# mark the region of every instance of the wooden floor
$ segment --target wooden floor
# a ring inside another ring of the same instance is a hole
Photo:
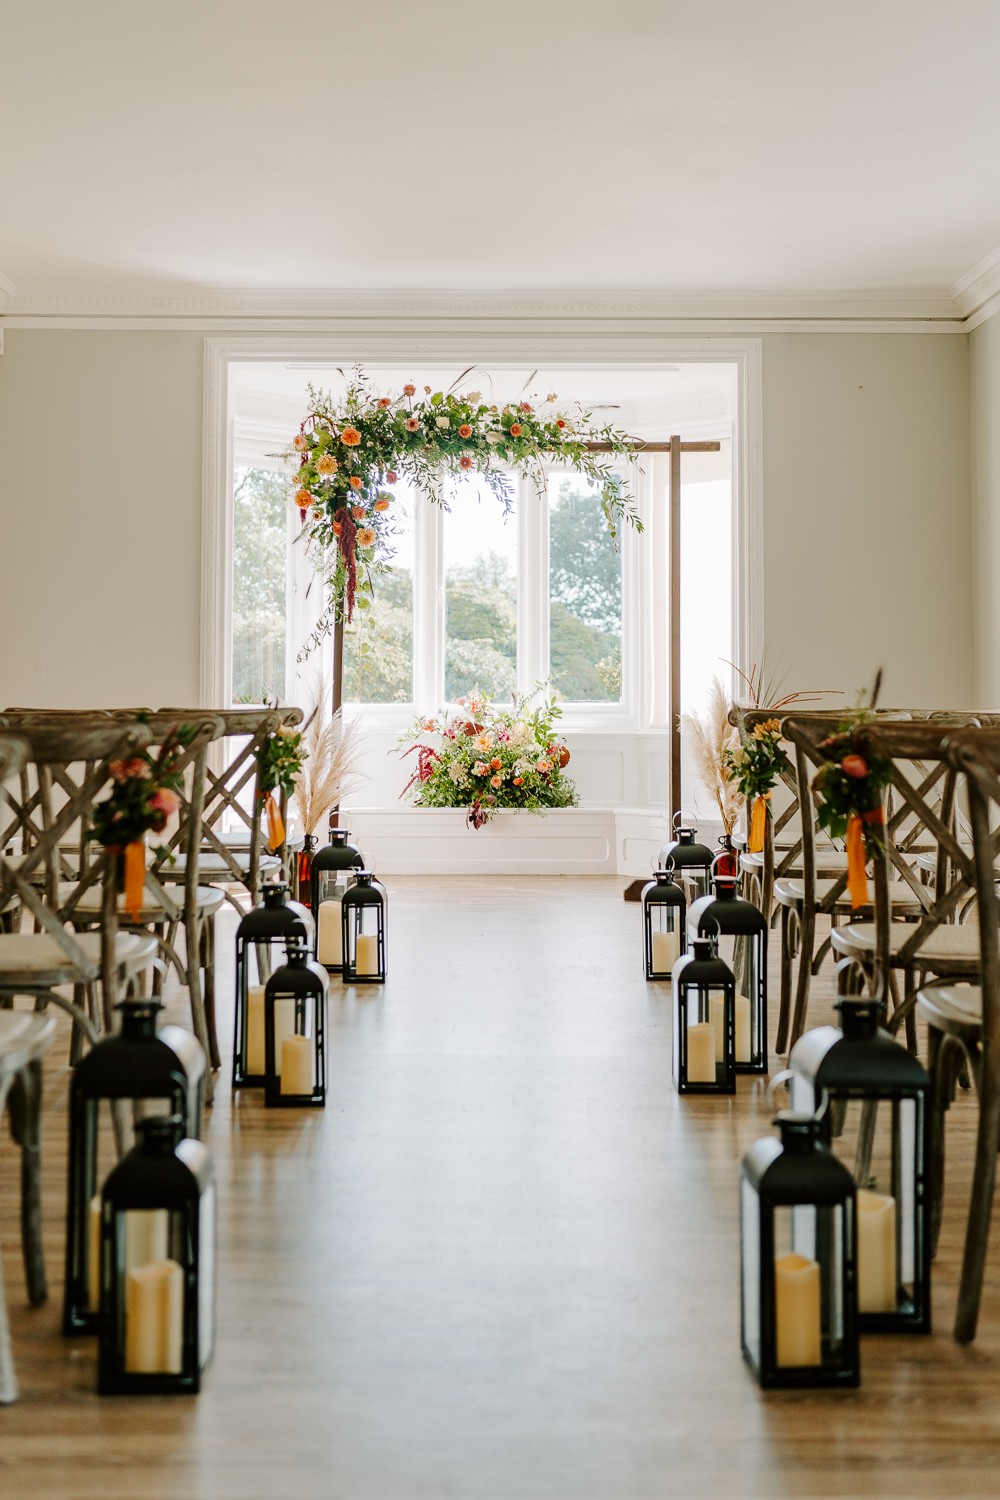
[[[935,1333],[929,1338],[865,1338],[859,1392],[762,1395],[740,1359],[736,1175],[742,1149],[769,1125],[764,1081],[741,1080],[736,1100],[680,1101],[671,1084],[670,989],[641,979],[637,906],[623,904],[619,880],[461,878],[392,880],[388,986],[332,992],[332,1088],[325,1112],[265,1111],[258,1096],[221,1087],[208,1131],[221,1185],[219,1340],[200,1398],[99,1399],[93,1343],[59,1337],[67,1075],[65,1035],[56,1046],[48,1074],[45,1212],[52,1297],[45,1309],[27,1309],[16,1241],[16,1151],[6,1142],[0,1156],[5,1268],[22,1399],[0,1412],[0,1495],[35,1500],[438,1500],[639,1500],[647,1497],[974,1496],[1000,1493],[1000,1228],[977,1344],[961,1349],[950,1336],[966,1188],[965,1171],[953,1170],[934,1288]],[[950,1162],[968,1159],[975,1105],[962,1098],[951,1115]],[[224,997],[231,991],[231,919],[220,931]],[[829,983],[819,983],[812,1018],[829,1020]],[[223,1005],[228,1056],[231,1006]]]

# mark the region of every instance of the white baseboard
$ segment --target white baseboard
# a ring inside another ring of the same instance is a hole
[[[380,875],[428,873],[453,874],[616,875],[639,876],[648,874],[660,848],[669,837],[666,815],[656,809],[586,808],[552,810],[541,814],[518,811],[500,811],[480,830],[469,829],[462,810],[406,808],[355,808],[346,813],[353,837]]]

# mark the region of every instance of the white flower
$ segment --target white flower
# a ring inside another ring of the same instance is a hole
[[[465,398],[466,402],[471,405],[478,405],[481,400],[481,392],[477,391],[471,391]]]
[[[452,762],[447,769],[447,774],[456,786],[463,786],[468,780],[468,776],[464,768],[458,763]]]
[[[485,434],[487,442],[493,445],[499,444],[503,439],[504,434],[494,431],[490,431]]]
[[[531,725],[523,721],[519,721],[513,728],[511,735],[512,741],[516,744],[522,746],[534,741],[534,731]]]
[[[438,429],[446,430],[450,428],[450,418],[446,417],[436,417],[436,425]]]
[[[530,769],[530,762],[524,759],[519,758],[514,764],[512,768],[512,774],[522,776]]]

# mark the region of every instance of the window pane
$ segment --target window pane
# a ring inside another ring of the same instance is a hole
[[[517,535],[516,502],[507,513],[494,493],[477,477],[451,484],[445,493],[450,510],[444,515],[444,556],[446,603],[445,697],[450,702],[477,688],[504,702],[512,698],[516,680],[517,626]]]
[[[549,584],[550,673],[553,685],[565,700],[576,702],[620,702],[622,686],[622,600],[621,557],[609,535],[600,500],[600,490],[574,475],[558,474],[549,478],[550,515]]]
[[[377,579],[370,608],[356,608],[353,623],[345,629],[344,682],[343,699],[349,703],[387,703],[412,701],[413,649],[413,585],[414,551],[413,493],[411,487],[399,482],[393,489],[393,557],[390,570]]]
[[[266,701],[284,701],[285,685],[287,517],[289,492],[287,477],[282,473],[254,467],[238,467],[234,476],[233,594],[232,640],[233,644],[232,703],[261,705]]]
[[[681,497],[681,709],[700,716],[706,713],[713,678],[718,677],[726,691],[730,691],[734,656],[733,635],[731,446],[723,441],[721,454],[698,455],[697,478],[683,478]],[[714,798],[698,777],[696,761],[686,749],[682,756],[682,802],[685,809],[704,819],[715,819],[719,813]],[[689,470],[696,470],[689,454],[685,460]]]

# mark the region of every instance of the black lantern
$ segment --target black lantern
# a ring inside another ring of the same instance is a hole
[[[184,1121],[178,1115],[146,1118],[137,1124],[137,1143],[110,1173],[102,1193],[102,1296],[97,1388],[103,1394],[196,1393],[213,1350],[215,1289],[215,1195],[211,1159],[204,1143],[184,1137]]]
[[[734,1050],[734,1015],[735,985],[731,970],[718,955],[713,938],[702,936],[693,938],[691,952],[681,956],[675,963],[673,971],[673,1078],[679,1094],[733,1094],[735,1090]]]
[[[929,1076],[917,1057],[899,1044],[882,1028],[883,1006],[877,998],[853,998],[839,1001],[842,1030],[829,1026],[809,1031],[798,1040],[789,1058],[791,1101],[794,1110],[816,1112],[827,1101],[823,1119],[825,1138],[844,1163],[852,1167],[857,1189],[857,1276],[860,1331],[930,1332],[930,1237],[928,1220]]]
[[[265,1102],[266,1106],[324,1106],[326,1094],[326,1012],[329,981],[325,968],[310,957],[305,940],[294,935],[287,941],[287,962],[268,979],[264,992]]]
[[[359,871],[354,882],[344,895],[342,904],[343,978],[345,983],[384,983],[386,976],[386,908],[384,891],[371,872]]]
[[[855,1273],[855,1190],[852,1176],[822,1141],[822,1123],[813,1116],[787,1112],[776,1117],[781,1139],[769,1136],[754,1143],[744,1157],[741,1178],[741,1308],[743,1352],[761,1386],[857,1386],[860,1378]]]
[[[686,890],[688,902],[693,902],[709,892],[713,853],[706,845],[696,842],[697,829],[692,826],[680,826],[683,815],[677,812],[673,821],[676,838],[661,848],[658,858],[658,865],[663,869],[671,861],[675,877]]]
[[[273,969],[272,950],[281,945],[280,961],[284,960],[286,940],[296,934],[311,947],[314,934],[313,919],[308,909],[298,902],[287,900],[287,887],[281,882],[263,885],[263,901],[242,918],[236,934],[236,993],[232,1087],[263,1087],[265,1075],[264,1018],[264,986]]]
[[[735,1023],[737,1073],[767,1073],[767,921],[759,909],[751,903],[737,896],[738,877],[713,873],[713,894],[701,898],[688,909],[689,934],[718,933],[720,951],[732,968],[737,984]]]
[[[672,867],[655,871],[653,880],[645,885],[641,895],[644,963],[646,980],[670,978],[675,960],[686,951],[685,899],[682,888],[673,880]]]
[[[99,1318],[100,1276],[100,1194],[102,1183],[118,1157],[114,1142],[130,1134],[133,1117],[144,1114],[183,1115],[188,1136],[201,1135],[206,1056],[194,1035],[174,1024],[157,1031],[156,1020],[162,1007],[158,999],[127,1000],[117,1007],[121,1014],[121,1031],[95,1043],[74,1069],[70,1091],[69,1118],[67,1218],[63,1330],[66,1335],[96,1332]]]
[[[315,957],[328,970],[339,974],[343,967],[344,957],[342,944],[343,930],[341,903],[355,871],[364,868],[364,859],[359,850],[349,843],[349,829],[335,828],[330,830],[330,841],[313,855],[311,870],[311,902],[316,931]]]

